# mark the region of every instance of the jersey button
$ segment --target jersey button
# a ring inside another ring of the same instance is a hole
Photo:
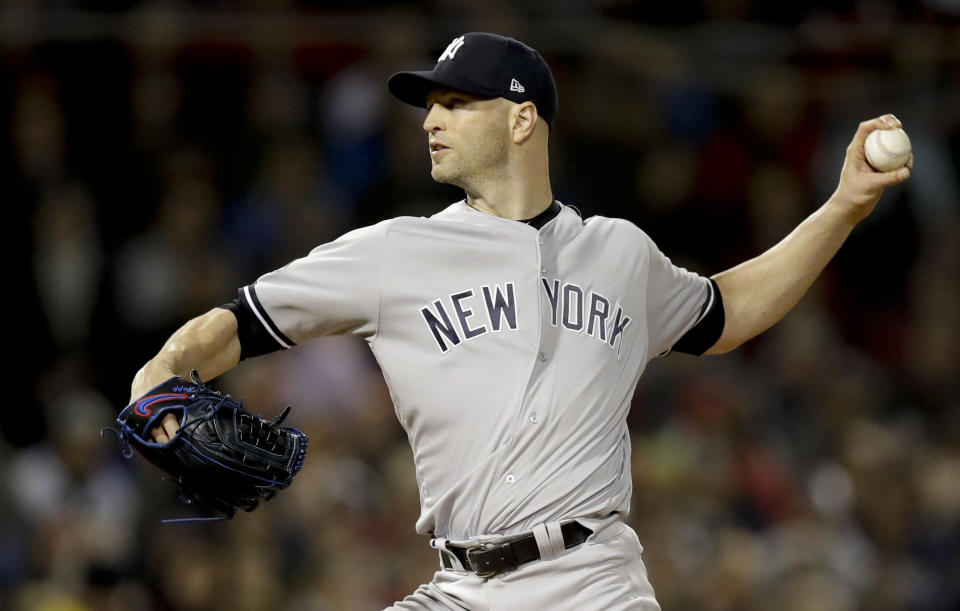
[[[542,361],[546,361],[546,355],[543,351],[539,351],[537,356],[538,360]]]
[[[510,485],[514,484],[516,480],[516,476],[512,474],[508,474],[505,478],[506,483]]]
[[[535,424],[539,422],[540,418],[537,412],[532,412],[529,417],[530,422]]]
[[[539,245],[543,245],[544,243],[544,241],[542,237],[538,237],[538,243]]]

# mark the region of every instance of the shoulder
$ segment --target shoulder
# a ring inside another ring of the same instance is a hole
[[[399,216],[386,219],[375,224],[354,229],[343,234],[329,244],[354,244],[358,246],[395,246],[408,243],[412,240],[419,240],[467,231],[479,224],[477,219],[471,219],[472,208],[465,212],[458,204],[454,204],[429,217],[417,216]],[[317,249],[321,250],[327,245],[322,245]]]
[[[455,221],[465,221],[470,219],[470,212],[474,212],[463,200],[450,205],[436,213],[429,216],[399,216],[388,219],[376,224],[362,229],[371,229],[376,232],[389,233],[407,228],[434,226],[441,225],[446,222]]]
[[[372,245],[383,241],[387,235],[394,219],[388,219],[375,224],[361,227],[350,230],[342,234],[333,240],[316,246],[311,252],[311,254],[319,253],[331,248],[350,245]]]
[[[657,245],[645,231],[629,220],[599,215],[595,215],[582,220],[577,219],[580,225],[575,231],[573,239],[584,242],[589,249],[604,253],[604,257],[608,260],[614,259],[624,264],[628,262],[640,269],[644,269],[659,251]]]
[[[428,217],[395,217],[389,225],[390,238],[394,240],[414,238],[418,239],[431,238],[446,240],[454,240],[468,236],[488,236],[492,233],[514,230],[517,223],[481,212],[471,207],[463,199]]]
[[[423,220],[433,221],[456,220],[460,220],[469,216],[468,212],[473,211],[466,203],[464,199],[451,204],[442,210],[426,218],[420,217]],[[405,217],[409,219],[414,217]]]
[[[402,233],[406,230],[435,225],[438,220],[450,219],[451,215],[445,214],[449,208],[429,217],[401,216],[385,219],[374,224],[353,229],[342,234],[334,242],[349,241],[375,241],[384,240],[398,233]]]
[[[583,222],[584,228],[588,231],[603,235],[610,238],[626,240],[633,244],[652,245],[653,242],[649,235],[634,223],[626,219],[596,215],[587,218]]]
[[[596,228],[626,232],[643,232],[633,223],[625,219],[613,217],[608,217],[600,215],[594,215],[583,220],[584,225]]]

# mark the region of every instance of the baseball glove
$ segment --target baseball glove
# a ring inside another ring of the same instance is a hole
[[[268,500],[288,486],[305,461],[308,437],[298,430],[279,426],[292,408],[286,407],[280,415],[270,421],[246,411],[241,403],[204,385],[194,369],[190,381],[174,376],[123,409],[115,420],[120,430],[114,430],[124,445],[124,455],[129,458],[135,449],[149,461],[169,475],[179,488],[181,501],[188,505],[200,504],[215,513],[212,517],[195,519],[230,519],[238,508],[250,512],[263,500]],[[169,442],[159,443],[152,440],[149,433],[169,413],[176,414],[180,427]]]

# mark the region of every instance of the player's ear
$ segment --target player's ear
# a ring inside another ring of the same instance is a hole
[[[536,126],[538,115],[535,105],[531,102],[527,101],[519,104],[515,104],[511,109],[510,116],[510,122],[512,138],[515,144],[521,144],[527,141],[533,134]]]

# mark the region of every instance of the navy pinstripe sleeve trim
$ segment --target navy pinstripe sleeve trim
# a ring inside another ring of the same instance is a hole
[[[722,298],[719,288],[713,279],[709,279],[710,285],[710,294],[703,306],[698,320],[693,327],[684,334],[672,347],[672,351],[680,352],[700,356],[716,343],[722,334],[725,323],[725,316]]]
[[[282,333],[266,312],[256,294],[255,288],[251,285],[238,289],[238,297],[233,301],[220,307],[230,310],[237,317],[238,327],[238,336],[241,347],[241,360],[295,346],[296,344]]]

